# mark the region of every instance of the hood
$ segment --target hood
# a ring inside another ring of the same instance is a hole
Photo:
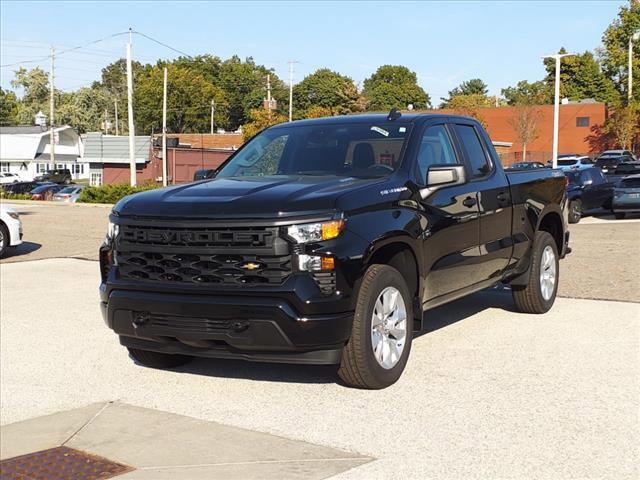
[[[125,216],[189,217],[214,218],[268,218],[325,213],[335,209],[337,199],[340,195],[386,180],[381,178],[371,179],[359,179],[351,177],[321,176],[273,176],[269,177],[239,177],[219,178],[180,186],[147,191],[123,198],[114,208],[115,213]]]

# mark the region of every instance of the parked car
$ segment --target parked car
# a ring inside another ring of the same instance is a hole
[[[57,201],[70,203],[74,203],[79,199],[80,193],[84,186],[76,185],[65,187],[53,195],[53,201]]]
[[[225,162],[211,181],[139,193],[121,200],[113,209],[106,241],[100,250],[101,308],[104,319],[138,363],[158,368],[182,365],[195,356],[307,364],[339,364],[338,375],[350,386],[375,389],[389,386],[400,377],[409,356],[414,325],[420,328],[424,311],[501,282],[510,284],[517,311],[542,314],[552,308],[558,287],[559,260],[569,251],[565,215],[565,179],[560,171],[545,168],[505,173],[487,133],[478,121],[464,117],[430,114],[403,115],[393,109],[388,116],[378,114],[311,119],[269,127],[247,142]]]
[[[17,194],[25,194],[31,192],[35,188],[41,185],[52,183],[50,182],[42,182],[29,181],[25,182],[19,182],[10,184],[2,185],[2,189],[7,192]]]
[[[18,174],[9,172],[3,172],[1,173],[0,174],[0,185],[15,183],[20,182],[21,180],[20,176]]]
[[[31,200],[52,200],[55,193],[66,187],[60,185],[51,183],[38,186],[29,192],[31,195]]]
[[[42,175],[38,176],[33,179],[36,181],[50,181],[56,183],[68,185],[71,183],[72,179],[71,173],[69,169],[56,169],[47,171]]]
[[[609,181],[600,169],[595,167],[591,167],[583,170],[564,172],[568,180],[567,187],[567,194],[569,205],[569,213],[568,215],[569,223],[578,223],[582,217],[589,213],[603,209],[610,209],[613,195],[614,183]]]
[[[596,160],[597,160],[609,157],[628,157],[627,161],[633,161],[637,160],[636,156],[630,151],[621,149],[619,150],[608,150],[603,152],[598,156]]]
[[[17,212],[6,205],[0,204],[0,258],[4,256],[9,248],[10,247],[16,246],[22,243],[22,224]]]
[[[558,157],[557,164],[557,168],[558,168],[564,171],[571,170],[579,170],[587,168],[593,167],[593,161],[587,156],[577,156],[573,157]]]
[[[195,171],[193,178],[194,181],[203,180],[208,178],[212,178],[215,174],[216,170],[212,169],[201,169]]]
[[[612,209],[616,219],[624,219],[627,213],[640,213],[640,174],[628,176],[620,180],[616,185],[613,192]]]
[[[625,163],[631,161],[631,157],[623,156],[608,156],[604,157],[600,156],[595,162],[595,166],[601,169],[604,174],[613,173],[620,164]]]
[[[518,170],[522,170],[542,168],[546,168],[546,164],[545,166],[542,162],[527,161],[525,162],[521,162],[515,163],[505,168],[506,171]]]

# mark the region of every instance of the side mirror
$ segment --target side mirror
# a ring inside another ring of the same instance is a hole
[[[459,185],[466,183],[466,175],[464,165],[439,164],[430,166],[427,172],[426,181],[427,187],[421,190],[422,198],[425,198],[435,191],[441,188],[450,186]]]

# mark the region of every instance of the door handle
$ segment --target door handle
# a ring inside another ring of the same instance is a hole
[[[466,198],[465,199],[462,203],[464,206],[469,208],[474,207],[477,203],[477,202],[476,198],[470,196]]]
[[[501,192],[497,194],[496,198],[499,202],[503,202],[508,201],[509,197],[509,195],[508,194],[504,192]]]

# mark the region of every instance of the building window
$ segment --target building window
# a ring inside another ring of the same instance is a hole
[[[579,127],[589,127],[590,123],[590,117],[576,117],[576,126]]]
[[[0,162],[0,172],[8,172],[10,171],[9,164],[8,162]]]
[[[93,172],[91,173],[90,182],[90,186],[98,186],[102,185],[102,173]]]

